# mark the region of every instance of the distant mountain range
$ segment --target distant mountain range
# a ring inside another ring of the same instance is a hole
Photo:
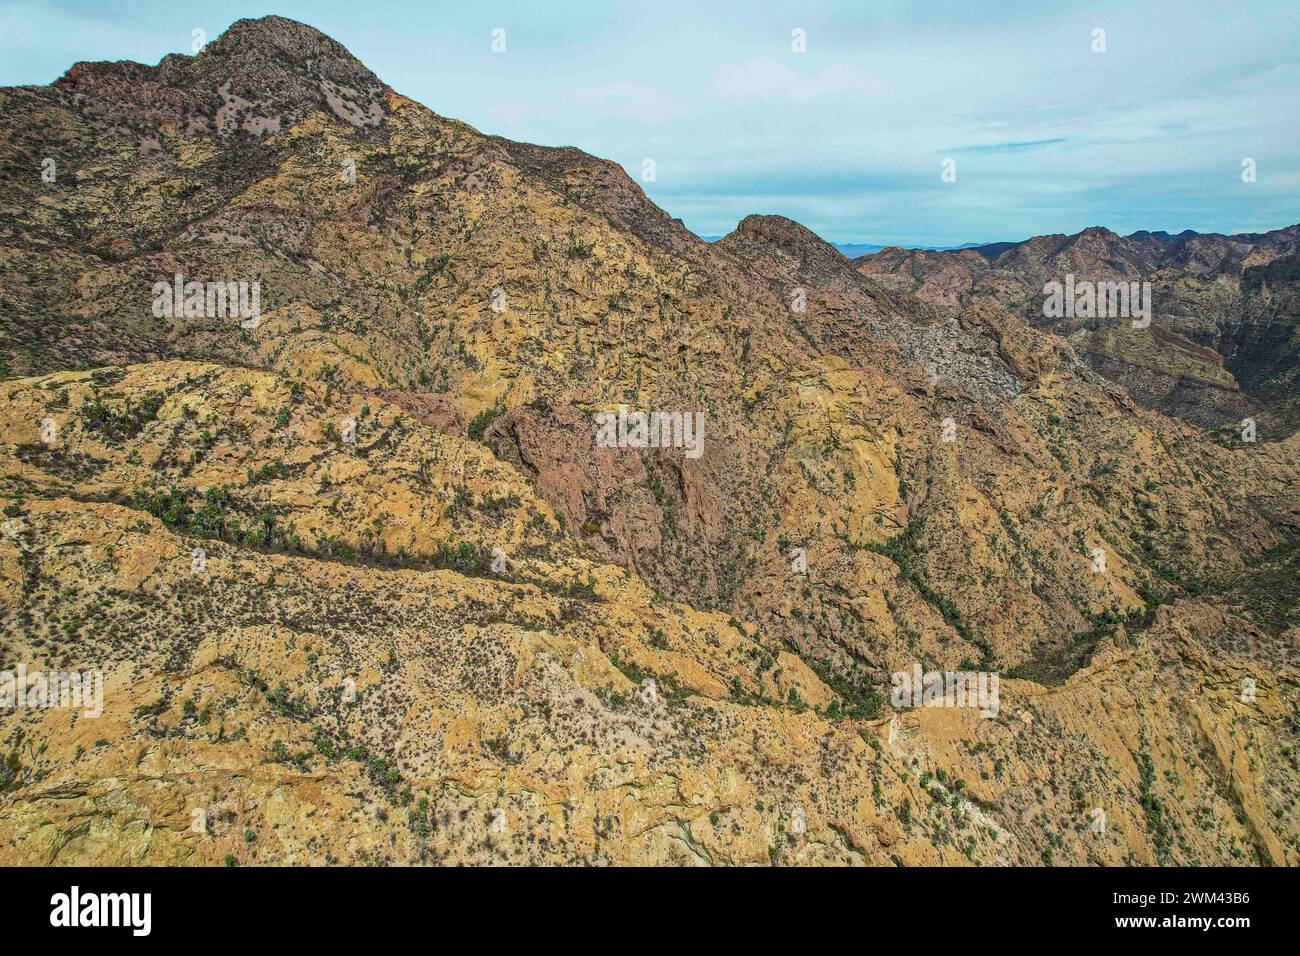
[[[932,252],[942,252],[972,250],[990,259],[995,258],[1004,252],[1031,240],[1022,241],[972,242],[940,247],[905,244],[841,243],[828,240],[829,244],[850,259],[873,255],[888,249],[899,249]],[[1203,233],[1188,229],[1175,234],[1166,231],[1137,230],[1126,237],[1135,240],[1152,239],[1166,242],[1187,240],[1194,237],[1209,238],[1229,238],[1227,234]],[[1232,239],[1239,241],[1260,241],[1266,237],[1267,233],[1243,233],[1231,235]],[[701,240],[712,243],[724,239],[723,235],[700,235]]]
[[[830,242],[829,244],[839,251],[847,258],[852,259],[867,255],[874,254],[888,248],[896,248],[919,249],[930,251],[945,251],[984,247],[979,243],[966,243],[954,246],[944,247],[904,246],[896,246],[862,243],[840,243]],[[704,241],[713,243],[726,237],[718,235],[700,236]]]
[[[1290,435],[1300,424],[1300,224],[1269,232],[1231,235],[1139,230],[1126,237],[1097,226],[1073,235],[1051,235],[960,250],[932,251],[893,248],[855,258],[854,266],[877,282],[918,295],[944,309],[962,310],[979,303],[997,304],[1029,323],[1064,336],[1096,371],[1122,384],[1143,404],[1203,425],[1218,426],[1258,417],[1261,432],[1272,437]],[[1102,315],[1044,316],[1044,285],[1064,281],[1067,275],[1086,282],[1148,281],[1152,304],[1150,330]]]

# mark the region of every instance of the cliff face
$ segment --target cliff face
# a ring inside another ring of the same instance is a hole
[[[980,302],[1007,310],[1029,323],[1064,336],[1096,371],[1121,384],[1143,405],[1208,427],[1233,426],[1246,417],[1257,417],[1264,441],[1292,435],[1300,425],[1296,404],[1300,363],[1300,314],[1295,301],[1296,256],[1300,248],[1300,225],[1267,233],[1229,236],[1140,232],[1126,238],[1097,227],[1072,236],[1041,236],[1022,242],[948,252],[890,249],[854,261],[856,268],[891,288],[906,290],[942,307],[959,308]],[[1127,317],[1053,318],[1044,314],[1044,285],[1064,282],[1067,274],[1086,282],[1149,282],[1152,296],[1151,325],[1135,329]]]
[[[1127,240],[1125,265],[1179,288],[1184,302],[1241,301],[1241,324],[1161,324],[1146,365],[1098,330],[1034,328],[1012,296],[1062,264],[1095,269],[1109,238],[984,255],[888,252],[852,263],[795,222],[755,215],[713,246],[685,232],[611,162],[485,136],[399,96],[317,30],[270,17],[238,23],[195,58],[169,57],[157,66],[81,63],[51,87],[0,90],[0,349],[2,666],[104,670],[105,715],[1,711],[0,859],[36,862],[592,862],[791,863],[1296,862],[1295,671],[1296,438],[1273,433],[1260,412],[1260,441],[1221,440],[1155,411],[1132,371],[1133,400],[1102,359],[1165,377],[1169,347],[1186,356],[1181,388],[1220,358],[1218,390],[1285,406],[1294,263],[1287,236]],[[1000,713],[890,707],[890,675],[914,667],[999,673]],[[593,416],[619,408],[703,414],[703,451],[597,446]],[[257,282],[258,315],[158,313],[156,284]]]

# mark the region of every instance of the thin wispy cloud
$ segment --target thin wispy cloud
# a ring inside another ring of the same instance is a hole
[[[1003,142],[952,147],[944,152],[951,154],[974,153],[988,153],[1011,152],[1039,148],[1052,145],[1061,144],[1067,141],[1064,137],[1014,142]]]

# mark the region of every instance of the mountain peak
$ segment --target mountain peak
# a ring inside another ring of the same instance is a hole
[[[255,19],[246,18],[235,21],[225,32],[204,47],[197,59],[206,57],[232,55],[244,57],[253,56],[267,56],[279,58],[287,66],[297,65],[309,69],[316,63],[353,68],[370,73],[344,46],[314,27],[291,19],[273,15]]]
[[[341,44],[311,26],[282,17],[238,20],[193,56],[169,53],[155,68],[128,61],[113,63],[76,63],[56,84],[57,88],[78,98],[89,113],[115,117],[120,124],[147,135],[170,122],[190,131],[213,130],[224,135],[241,131],[258,135],[286,130],[312,111],[328,111],[358,129],[377,126],[384,115],[385,85]]]
[[[265,117],[261,125],[279,120],[276,128],[287,128],[313,109],[325,109],[357,128],[375,125],[382,119],[385,85],[341,44],[311,26],[280,16],[238,20],[191,61],[196,74],[208,83],[215,79],[228,111],[245,114],[242,124],[247,129],[250,117]],[[230,125],[228,115],[218,121],[219,128]]]
[[[1098,226],[1088,226],[1072,238],[1086,238],[1115,239],[1121,238],[1116,233],[1106,227]]]
[[[832,259],[841,263],[846,261],[844,255],[831,244],[822,239],[806,227],[784,216],[751,214],[741,221],[733,234],[771,245],[807,261]]]

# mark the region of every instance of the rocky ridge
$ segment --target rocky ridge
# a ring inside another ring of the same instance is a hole
[[[1009,311],[1029,323],[1064,336],[1096,371],[1121,384],[1145,405],[1208,427],[1235,426],[1244,417],[1256,417],[1263,441],[1292,435],[1300,424],[1297,411],[1300,313],[1295,306],[1295,280],[1300,244],[1300,225],[1267,233],[1237,235],[1137,233],[1124,238],[1097,226],[1072,236],[1040,236],[1021,242],[945,252],[893,249],[855,259],[855,267],[889,287],[912,292],[942,308],[958,309],[978,303]],[[1123,318],[1045,317],[1043,287],[1050,282],[1063,283],[1067,274],[1085,282],[1149,282],[1152,295],[1151,326],[1139,329]]]

